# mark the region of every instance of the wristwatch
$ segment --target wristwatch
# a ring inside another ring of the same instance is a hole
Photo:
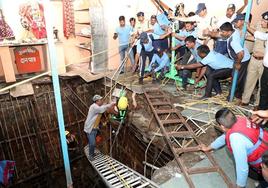
[[[181,69],[184,69],[184,66],[182,66]]]

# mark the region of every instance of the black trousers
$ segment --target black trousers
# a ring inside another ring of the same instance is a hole
[[[261,83],[260,98],[259,109],[262,110],[268,110],[268,68],[266,67],[264,67],[264,69],[261,79]]]
[[[208,65],[206,71],[207,83],[205,92],[205,96],[207,97],[211,97],[212,89],[214,89],[217,94],[221,94],[222,92],[219,80],[224,79],[225,79],[231,76],[232,72],[232,69],[228,68],[221,69],[215,70],[213,69],[209,66]]]
[[[242,96],[244,89],[247,73],[247,68],[250,60],[243,62],[241,62],[241,67],[239,71],[238,70],[238,75],[237,84],[235,92],[235,97],[239,99],[242,99]],[[231,86],[230,89],[228,99],[229,99],[231,91]],[[232,75],[234,75],[235,68],[234,70],[233,68],[233,72]]]
[[[142,50],[141,53],[141,59],[142,57],[140,64],[140,79],[143,80],[144,76],[145,68],[146,64],[146,60],[147,56],[149,58],[149,62],[151,62],[154,54],[154,50],[153,50],[149,52],[148,52],[144,50]]]

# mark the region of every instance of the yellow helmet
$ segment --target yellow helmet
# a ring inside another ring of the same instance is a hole
[[[128,99],[127,98],[123,96],[124,97],[120,97],[118,102],[118,106],[117,104],[119,110],[126,110],[128,106]]]
[[[69,131],[65,131],[65,132],[66,137],[69,133]]]

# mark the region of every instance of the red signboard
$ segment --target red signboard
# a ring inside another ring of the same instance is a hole
[[[41,63],[39,51],[35,48],[30,46],[27,46],[23,47],[18,47],[14,49],[15,58],[16,66],[17,64],[18,73],[28,73],[37,72],[41,71]]]

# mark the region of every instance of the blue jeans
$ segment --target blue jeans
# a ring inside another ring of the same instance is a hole
[[[127,52],[128,54],[129,46],[128,44],[124,45],[119,47],[120,60],[121,64],[124,59],[126,55]],[[133,51],[132,48],[129,54],[129,56],[132,66],[135,64],[134,53],[133,55]],[[124,68],[123,69],[124,71]]]
[[[95,146],[97,131],[98,133],[98,129],[91,129],[93,130],[89,133],[87,133],[88,143],[89,141],[89,156],[92,156],[93,158],[95,149],[96,144]]]

